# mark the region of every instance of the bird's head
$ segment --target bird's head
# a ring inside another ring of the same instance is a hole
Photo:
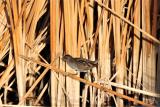
[[[68,55],[64,55],[62,59],[64,61],[68,61],[73,58],[71,57],[73,56],[66,54]]]

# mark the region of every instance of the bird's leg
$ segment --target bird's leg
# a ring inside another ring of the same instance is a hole
[[[91,74],[89,70],[86,72],[84,79],[85,78],[87,80],[92,81],[91,77],[90,73]]]
[[[89,72],[91,78],[91,82],[94,82],[95,81],[95,77],[92,71]]]
[[[87,71],[84,76],[84,79],[89,80],[89,75]]]

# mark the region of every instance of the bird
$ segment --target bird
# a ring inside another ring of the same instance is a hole
[[[78,57],[75,58],[68,54],[67,54],[63,56],[62,59],[64,61],[73,69],[77,71],[78,74],[78,70],[80,72],[88,72],[86,71],[90,70],[98,65],[98,61],[97,60],[93,61],[83,58],[76,58]]]

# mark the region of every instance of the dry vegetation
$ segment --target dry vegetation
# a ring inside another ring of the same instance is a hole
[[[160,36],[157,32],[160,27],[158,24],[160,23],[158,12],[158,0],[1,0],[0,3],[0,88],[0,105],[10,106],[11,105],[43,105],[65,107],[63,106],[73,107],[81,106],[84,107],[89,106],[93,107],[108,106],[112,105],[121,107],[135,105],[156,105],[160,103],[160,55],[160,41],[158,40]],[[68,66],[61,59],[64,54],[69,54],[75,57],[81,57],[93,60],[98,60],[98,67],[93,69],[94,81],[92,75],[84,76],[82,73],[78,75],[72,75],[75,71]]]

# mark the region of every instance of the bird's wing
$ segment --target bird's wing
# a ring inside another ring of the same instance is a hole
[[[82,66],[86,66],[91,67],[95,66],[95,62],[93,61],[87,60],[89,59],[79,58],[75,58],[76,61],[82,64],[84,65]]]

